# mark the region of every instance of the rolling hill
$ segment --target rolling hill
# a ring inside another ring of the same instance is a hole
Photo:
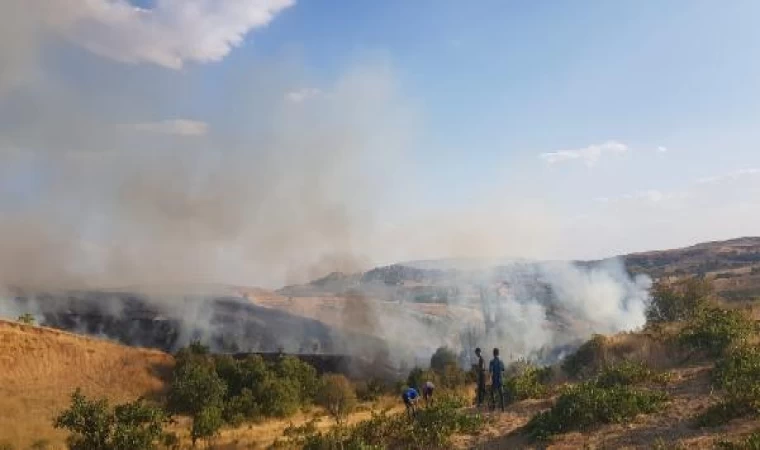
[[[38,327],[0,320],[0,404],[0,438],[17,448],[27,448],[36,441],[47,441],[53,444],[61,444],[65,434],[53,429],[51,423],[54,416],[68,405],[71,393],[79,386],[87,396],[105,397],[114,402],[130,401],[142,396],[160,395],[164,389],[165,380],[174,365],[173,357],[161,351],[130,347],[42,327]]]

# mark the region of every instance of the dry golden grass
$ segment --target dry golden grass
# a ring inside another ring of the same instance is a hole
[[[80,336],[51,329],[20,324],[0,320],[0,442],[8,442],[16,448],[28,448],[34,441],[47,440],[55,447],[62,445],[65,434],[52,428],[52,418],[68,405],[71,393],[79,386],[87,396],[104,397],[113,402],[131,401],[140,396],[148,396],[161,393],[165,386],[165,379],[173,365],[173,357],[160,351],[127,347],[109,342]]]

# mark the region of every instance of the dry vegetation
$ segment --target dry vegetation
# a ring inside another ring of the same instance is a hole
[[[164,379],[173,366],[173,357],[158,351],[128,347],[45,328],[4,321],[0,321],[0,441],[5,441],[19,449],[29,448],[34,442],[46,440],[53,444],[62,445],[65,433],[53,429],[51,423],[54,416],[68,405],[71,393],[79,386],[87,396],[105,397],[113,401],[121,402],[160,393],[164,388]]]

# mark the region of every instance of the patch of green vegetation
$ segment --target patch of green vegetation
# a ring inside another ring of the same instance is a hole
[[[25,313],[17,318],[17,321],[24,324],[30,325],[34,325],[36,321],[34,316],[33,315],[29,313]]]
[[[339,424],[353,411],[356,406],[357,401],[355,389],[348,379],[345,376],[336,374],[327,374],[323,376],[321,386],[318,391],[317,398],[317,403],[325,409],[336,421]]]
[[[163,427],[168,419],[162,410],[140,399],[134,402],[118,405],[112,410],[105,399],[93,400],[86,398],[78,389],[72,394],[70,407],[59,414],[54,421],[54,427],[67,430],[71,433],[67,441],[69,450],[152,450],[157,448],[163,434]]]
[[[335,427],[325,432],[319,432],[313,423],[300,427],[290,427],[285,434],[290,440],[287,445],[295,445],[306,450],[351,449],[418,448],[444,448],[450,445],[450,439],[455,434],[475,434],[481,430],[484,424],[484,418],[478,414],[473,414],[460,410],[468,402],[461,397],[451,396],[443,396],[436,400],[435,404],[418,412],[415,418],[411,419],[404,414],[391,415],[386,411],[373,414],[372,418],[349,427]]]
[[[745,342],[755,328],[754,322],[746,316],[744,312],[737,310],[727,310],[715,307],[701,309],[699,314],[692,318],[681,332],[678,338],[682,345],[693,350],[702,351],[710,356],[717,357],[724,353],[730,346]]]
[[[602,424],[623,422],[640,414],[657,412],[667,400],[666,395],[662,392],[655,391],[639,390],[626,386],[615,386],[607,388],[599,387],[592,383],[583,383],[568,388],[559,398],[553,407],[549,410],[535,415],[523,429],[532,438],[542,440],[555,435],[577,430],[583,430],[596,425]]]
[[[720,440],[716,441],[715,444],[716,448],[724,450],[760,450],[760,431],[755,431],[755,432],[743,438],[736,441]]]
[[[669,377],[667,373],[657,373],[649,368],[641,362],[631,361],[623,361],[615,364],[604,366],[596,378],[595,382],[598,387],[607,388],[615,386],[625,386],[636,385],[649,382],[664,383],[668,381]]]
[[[710,298],[713,294],[713,287],[707,280],[696,278],[689,278],[673,284],[659,284],[654,287],[652,294],[652,300],[646,310],[647,324],[654,324],[670,322],[681,322],[690,320],[709,304]]]
[[[760,413],[760,349],[749,345],[743,345],[731,349],[722,359],[717,362],[713,371],[713,383],[715,387],[722,390],[724,394],[723,400],[698,417],[696,422],[697,426],[711,427],[724,424],[733,419]]]
[[[594,371],[600,360],[603,352],[606,338],[602,335],[596,334],[588,341],[583,344],[572,354],[565,359],[562,365],[562,369],[571,377],[576,378],[586,375]]]
[[[541,368],[530,364],[527,364],[519,368],[515,369],[515,374],[507,378],[504,384],[504,392],[506,399],[509,403],[523,400],[531,398],[540,398],[545,396],[548,392],[548,385],[552,376],[552,369],[548,367]]]

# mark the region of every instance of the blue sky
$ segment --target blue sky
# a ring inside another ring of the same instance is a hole
[[[66,15],[54,8],[6,10],[0,53],[0,145],[6,149],[0,206],[61,220],[81,235],[95,223],[104,228],[84,240],[111,239],[110,225],[124,219],[123,193],[140,187],[127,184],[148,172],[179,180],[170,192],[188,206],[212,197],[214,175],[249,167],[268,183],[245,188],[262,195],[239,221],[224,228],[235,233],[211,239],[215,252],[229,252],[255,266],[244,254],[257,253],[283,228],[286,241],[304,243],[312,260],[342,260],[334,255],[356,254],[372,263],[440,256],[529,256],[553,258],[595,257],[756,233],[760,228],[760,31],[756,25],[760,4],[754,1],[558,1],[550,2],[423,0],[352,1],[280,0],[214,2],[207,0],[97,0],[91,5],[69,4]],[[138,218],[118,236],[125,242],[179,226],[204,230],[217,222],[194,210],[158,224]],[[102,152],[112,150],[108,176],[81,167],[81,152]],[[346,222],[345,231],[334,235],[329,227],[307,230],[288,221],[295,213],[304,224]],[[292,272],[296,246],[275,257],[282,272]],[[48,205],[87,205],[80,219]],[[303,213],[295,207],[316,191],[320,200]],[[139,205],[139,211],[173,211],[174,204]],[[271,228],[256,221],[263,210],[277,218]],[[79,184],[67,181],[71,174],[63,170],[77,170]],[[160,165],[173,159],[184,169]]]

